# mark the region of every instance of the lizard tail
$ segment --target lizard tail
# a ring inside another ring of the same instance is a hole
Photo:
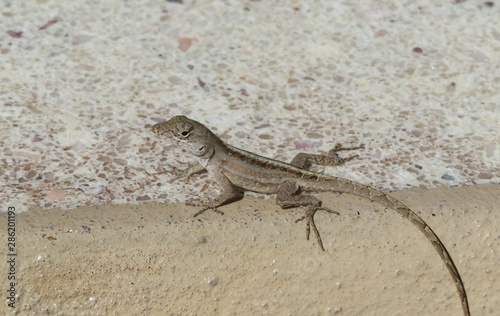
[[[445,246],[433,230],[429,227],[425,221],[408,207],[401,202],[385,193],[384,192],[356,182],[344,179],[331,177],[328,181],[329,190],[344,193],[348,193],[369,199],[372,201],[377,202],[394,210],[398,213],[412,222],[427,238],[432,244],[444,262],[456,286],[461,302],[463,311],[465,316],[470,316],[468,300],[464,285],[458,270]]]

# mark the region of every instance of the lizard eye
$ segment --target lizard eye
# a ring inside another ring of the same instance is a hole
[[[190,136],[193,130],[194,126],[188,122],[181,122],[180,124],[176,125],[174,129],[177,136],[182,138],[186,138]]]

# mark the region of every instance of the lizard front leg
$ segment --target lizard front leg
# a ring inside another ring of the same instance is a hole
[[[316,236],[319,245],[322,250],[325,251],[320,234],[314,222],[314,216],[317,210],[324,210],[330,213],[334,213],[338,215],[339,213],[321,206],[322,202],[314,196],[308,195],[297,194],[300,189],[296,181],[290,180],[282,183],[278,189],[276,201],[283,208],[290,208],[302,206],[309,206],[306,211],[304,216],[296,221],[297,222],[306,219],[306,239],[309,240],[311,226]]]
[[[183,178],[187,181],[189,181],[190,177],[194,174],[199,173],[205,170],[205,167],[200,164],[196,164],[186,169],[182,169],[171,166],[172,170],[168,172],[174,175],[175,177],[169,180],[169,183],[173,183],[173,182]],[[153,175],[165,173],[167,172],[165,171],[161,172],[160,172],[153,174],[149,174],[148,172],[148,175]]]
[[[195,164],[195,165],[191,167],[185,171],[185,178],[187,182],[193,174],[196,174],[201,172],[205,170],[206,170],[206,168],[200,164]]]
[[[231,182],[220,170],[209,169],[209,171],[215,178],[217,183],[221,190],[221,194],[215,198],[202,203],[198,204],[204,207],[193,216],[195,217],[201,214],[207,210],[213,210],[218,213],[222,214],[224,213],[216,208],[220,206],[238,199],[242,197],[241,191],[235,186]],[[195,205],[194,203],[190,203],[190,205]]]
[[[358,157],[358,155],[355,155],[344,158],[340,157],[337,152],[342,151],[351,150],[355,150],[360,149],[365,147],[363,145],[355,147],[344,147],[340,144],[336,144],[336,146],[332,149],[325,155],[318,154],[300,153],[295,156],[290,163],[295,166],[304,169],[309,169],[312,163],[325,166],[336,166],[341,165],[348,161],[349,161]]]

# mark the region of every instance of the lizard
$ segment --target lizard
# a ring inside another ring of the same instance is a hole
[[[321,237],[314,220],[315,211],[322,210],[332,213],[339,213],[323,206],[321,200],[304,192],[329,192],[348,193],[370,199],[394,210],[415,225],[427,238],[441,257],[455,284],[461,303],[464,315],[470,316],[469,306],[466,290],[459,272],[445,246],[436,234],[423,219],[403,203],[382,191],[354,181],[311,171],[308,167],[313,163],[323,165],[338,165],[357,157],[340,158],[336,152],[343,150],[358,149],[362,147],[343,148],[339,144],[326,155],[299,153],[288,163],[261,156],[227,144],[200,122],[180,115],[152,126],[152,130],[156,135],[166,137],[183,149],[198,158],[199,164],[187,170],[187,178],[196,173],[206,170],[214,177],[221,192],[218,196],[200,204],[202,208],[193,216],[197,216],[210,209],[222,214],[217,208],[241,198],[241,191],[244,190],[267,194],[276,194],[276,202],[283,209],[299,207],[306,207],[305,214],[295,222],[306,220],[306,237],[309,241],[310,230],[313,230],[320,248],[325,251]]]

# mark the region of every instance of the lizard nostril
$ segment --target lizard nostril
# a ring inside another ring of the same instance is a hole
[[[161,134],[161,129],[159,124],[154,124],[156,125],[153,125],[151,129],[153,132],[154,133],[157,135],[161,135],[162,133]]]

